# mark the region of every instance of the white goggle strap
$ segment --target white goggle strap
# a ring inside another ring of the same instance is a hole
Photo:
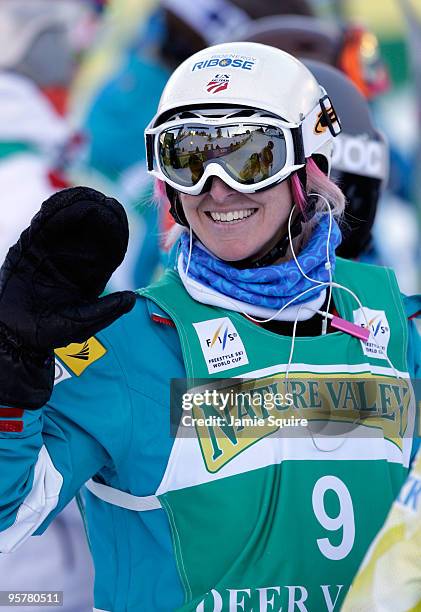
[[[302,124],[302,129],[305,157],[308,158],[314,153],[318,151],[325,143],[329,142],[341,132],[341,125],[332,103],[329,97],[326,95],[319,100],[319,104],[308,114]]]
[[[224,34],[233,30],[250,22],[250,18],[247,13],[227,0],[162,0],[162,6],[169,10],[186,23],[195,31],[200,34],[208,45],[214,44],[215,42],[224,38]]]

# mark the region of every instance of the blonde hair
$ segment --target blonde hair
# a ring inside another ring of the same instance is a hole
[[[305,166],[306,172],[306,191],[297,172],[290,179],[291,190],[294,203],[299,208],[305,220],[308,207],[308,194],[314,194],[319,196],[316,201],[315,206],[315,214],[308,222],[304,222],[301,233],[294,242],[294,247],[298,249],[303,247],[311,235],[315,226],[318,222],[319,215],[316,213],[327,213],[325,198],[327,200],[333,217],[339,222],[342,218],[345,207],[345,196],[337,185],[325,174],[321,171],[313,159],[309,158]],[[288,249],[286,260],[291,257],[290,249]]]

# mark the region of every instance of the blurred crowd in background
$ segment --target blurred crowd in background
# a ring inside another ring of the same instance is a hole
[[[145,171],[144,129],[154,113],[167,77],[182,60],[204,47],[223,41],[250,40],[274,45],[301,58],[316,60],[335,66],[353,81],[371,108],[375,128],[384,135],[389,148],[387,170],[372,183],[376,193],[370,214],[377,214],[372,233],[365,237],[363,260],[393,267],[403,293],[414,293],[420,290],[421,143],[421,2],[413,0],[218,0],[0,0],[0,188],[2,196],[2,213],[0,217],[0,260],[38,209],[42,201],[59,189],[78,184],[89,185],[116,197],[125,205],[130,224],[130,241],[126,260],[112,278],[112,290],[141,287],[157,276],[165,261],[162,238],[170,223],[166,205],[157,207],[154,203],[154,187]],[[74,501],[44,534],[16,553],[0,557],[0,590],[23,589],[65,590],[64,610],[83,612],[92,608],[92,569],[80,514]],[[350,163],[365,165],[355,152],[350,154]],[[361,215],[367,205],[362,198]]]

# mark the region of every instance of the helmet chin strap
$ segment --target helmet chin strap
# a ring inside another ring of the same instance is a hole
[[[165,184],[166,194],[170,204],[169,212],[177,224],[190,228],[184,212],[180,199],[178,192],[166,183]]]

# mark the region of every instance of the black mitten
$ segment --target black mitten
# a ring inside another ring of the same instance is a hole
[[[128,291],[115,293],[99,298],[113,272],[123,261],[128,242],[128,223],[124,209],[118,201],[88,187],[77,187],[58,192],[44,202],[40,210],[17,242],[9,251],[0,272],[0,405],[33,409],[41,407],[50,397],[54,379],[54,360],[53,349],[65,346],[71,342],[83,342],[132,308],[135,302],[135,293]]]

